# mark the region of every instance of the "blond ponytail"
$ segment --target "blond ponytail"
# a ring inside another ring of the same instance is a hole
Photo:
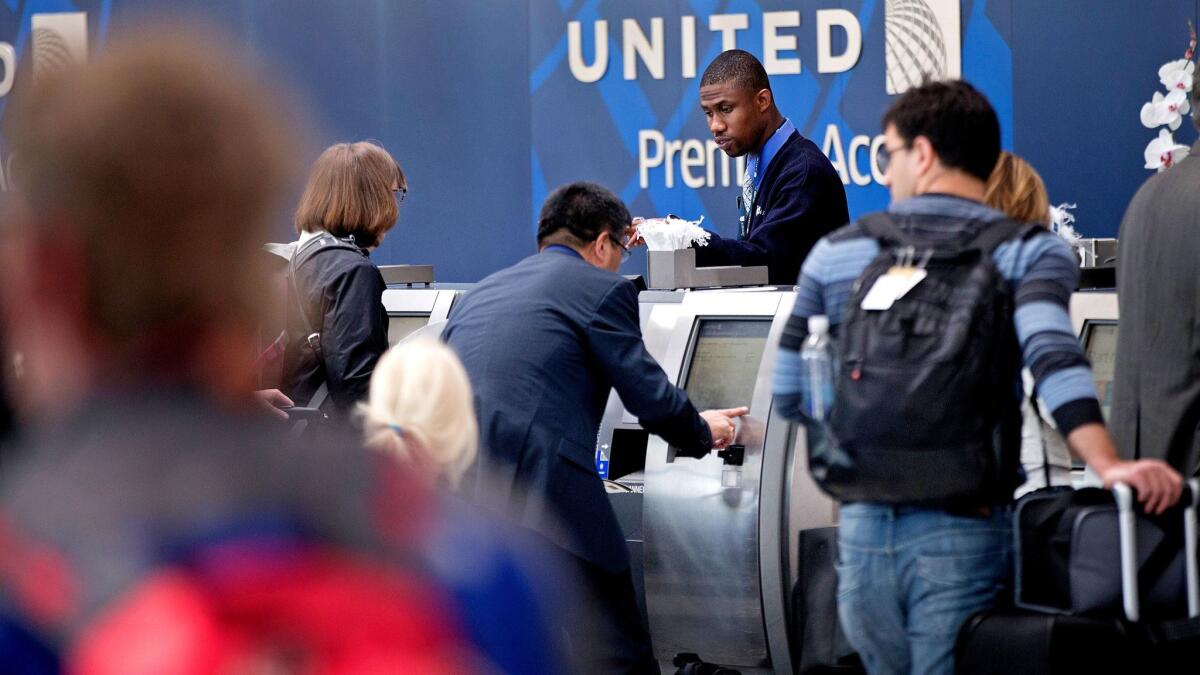
[[[421,339],[392,347],[379,361],[372,376],[368,401],[360,406],[367,447],[386,453],[409,465],[429,468],[434,474],[431,478],[445,477],[452,486],[456,485],[477,454],[478,428],[474,413],[471,389],[466,373],[454,352],[436,340]]]

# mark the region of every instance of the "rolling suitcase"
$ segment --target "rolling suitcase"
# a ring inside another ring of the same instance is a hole
[[[1200,495],[1200,481],[1193,479],[1186,484],[1183,513],[1183,561],[1186,591],[1187,618],[1160,618],[1144,620],[1138,577],[1138,529],[1133,492],[1125,485],[1114,486],[1118,539],[1120,602],[1123,616],[1099,614],[1084,615],[1009,607],[990,610],[969,618],[960,631],[956,653],[956,671],[961,675],[997,675],[1016,672],[1024,675],[1082,673],[1200,673],[1200,576],[1197,558],[1197,502]],[[1075,532],[1082,530],[1076,522]]]

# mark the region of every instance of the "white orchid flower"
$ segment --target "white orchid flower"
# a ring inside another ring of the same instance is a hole
[[[1140,118],[1143,125],[1148,128],[1152,129],[1166,124],[1168,120],[1166,108],[1162,104],[1163,99],[1165,98],[1161,92],[1156,92],[1150,102],[1144,104],[1140,112]]]
[[[1144,152],[1145,162],[1145,168],[1160,171],[1169,168],[1186,157],[1189,150],[1187,146],[1176,143],[1171,133],[1166,129],[1161,129],[1159,135],[1148,144]]]
[[[1187,93],[1179,90],[1173,90],[1165,96],[1159,92],[1155,93],[1151,102],[1144,104],[1141,110],[1140,116],[1142,124],[1148,128],[1154,128],[1164,125],[1168,125],[1172,131],[1177,130],[1182,121],[1182,116],[1191,111]]]
[[[1195,69],[1195,63],[1188,59],[1181,59],[1165,63],[1159,70],[1160,82],[1170,91],[1190,92],[1192,88],[1193,76]]]

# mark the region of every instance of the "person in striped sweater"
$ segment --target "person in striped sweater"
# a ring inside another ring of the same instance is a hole
[[[962,621],[993,603],[1010,575],[1011,545],[1008,504],[993,504],[974,512],[951,511],[924,506],[862,501],[842,504],[839,520],[839,618],[846,635],[871,673],[952,673],[955,638]],[[1033,373],[1038,393],[1074,452],[1088,462],[1108,486],[1120,480],[1134,486],[1147,511],[1160,512],[1178,499],[1182,489],[1181,477],[1161,461],[1120,461],[1103,420],[1087,360],[1070,326],[1068,300],[1077,283],[1078,264],[1067,244],[1051,233],[1041,231],[1000,244],[993,252],[994,261],[1014,294],[1014,321],[1025,367]],[[983,204],[986,181],[1000,154],[999,122],[988,100],[966,81],[931,82],[909,90],[892,105],[883,118],[885,144],[879,156],[893,200],[888,212],[901,217],[918,240],[933,242],[965,240],[1005,216]],[[845,315],[853,284],[879,252],[879,243],[854,222],[819,240],[802,266],[794,310],[781,341],[774,374],[775,405],[789,419],[802,420],[804,380],[799,351],[807,335],[807,318],[825,314],[834,334]],[[1013,371],[1014,397],[1020,372],[1019,367]]]

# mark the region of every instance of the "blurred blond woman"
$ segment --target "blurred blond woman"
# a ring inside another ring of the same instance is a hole
[[[452,350],[434,339],[420,339],[402,343],[388,350],[379,361],[371,378],[368,399],[360,407],[367,447],[389,454],[433,480],[444,479],[454,488],[476,456],[478,445],[478,428],[474,412],[472,391],[466,374],[459,360]]]
[[[1067,485],[1071,483],[1071,458],[1065,442],[1048,415],[1043,414],[1040,405],[1035,412],[1033,393],[1033,378],[1028,369],[1022,369],[1022,377],[1025,395],[1022,401],[1021,460],[1027,476],[1026,482],[1016,490],[1017,497],[1034,490],[1052,485]],[[1015,220],[1048,226],[1050,222],[1049,199],[1042,179],[1033,167],[1021,157],[1003,151],[987,183],[984,202]]]

